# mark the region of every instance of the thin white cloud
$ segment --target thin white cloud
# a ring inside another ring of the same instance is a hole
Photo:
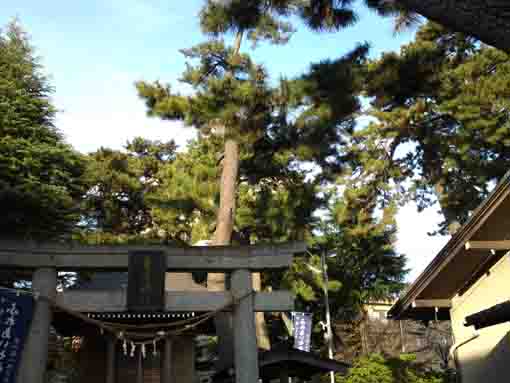
[[[116,110],[106,114],[89,114],[82,111],[60,114],[57,120],[57,127],[64,133],[66,140],[78,150],[85,153],[97,150],[100,146],[115,149],[122,149],[127,142],[138,136],[153,140],[168,141],[173,139],[181,148],[189,140],[196,136],[195,129],[184,127],[180,122],[163,121],[146,118],[140,111],[132,110],[120,111]]]
[[[88,152],[96,150],[100,147],[106,147],[117,149],[124,147],[127,141],[139,136],[155,140],[167,141],[172,139],[176,141],[179,146],[184,146],[188,140],[196,136],[195,130],[177,121],[163,121],[157,118],[147,118],[144,102],[138,98],[134,85],[137,75],[132,73],[124,72],[117,72],[105,77],[109,80],[96,85],[93,89],[78,90],[73,98],[60,99],[57,92],[55,99],[57,106],[64,109],[57,115],[56,124],[57,128],[63,133],[67,141],[79,151]]]

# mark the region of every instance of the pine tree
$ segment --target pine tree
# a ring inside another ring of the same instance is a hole
[[[429,0],[398,0],[394,1],[376,0],[366,0],[367,5],[383,14],[409,15],[415,13],[425,17],[429,20],[438,23],[451,30],[464,33],[506,52],[510,52],[510,41],[508,34],[510,27],[509,4],[504,0],[497,0],[488,4],[482,0],[472,0],[468,1],[458,0],[437,1]],[[328,3],[332,0],[317,0]]]
[[[187,97],[172,93],[170,86],[158,83],[150,84],[143,82],[137,84],[140,96],[145,99],[150,114],[166,119],[177,119],[197,128],[203,137],[213,134],[221,136],[224,140],[221,181],[214,239],[214,245],[228,245],[231,241],[236,213],[236,200],[240,161],[244,157],[248,157],[247,162],[256,163],[255,146],[268,151],[279,149],[273,145],[276,137],[286,140],[278,144],[302,151],[302,156],[316,156],[319,137],[327,139],[319,147],[333,147],[338,136],[328,126],[316,124],[309,129],[303,117],[297,124],[290,124],[286,108],[297,102],[301,104],[306,89],[296,93],[297,87],[287,89],[284,84],[276,90],[269,87],[267,74],[263,67],[252,62],[249,56],[240,52],[242,38],[246,35],[254,44],[262,40],[268,40],[273,43],[284,43],[289,37],[292,27],[280,18],[290,14],[290,5],[282,6],[278,2],[267,4],[239,1],[232,2],[227,6],[209,0],[201,12],[201,23],[203,31],[216,39],[182,51],[187,58],[198,62],[196,66],[188,65],[181,80],[195,88],[195,94]],[[224,275],[211,273],[208,277],[209,289],[224,289]],[[235,35],[233,47],[229,47],[216,37],[230,33]],[[260,289],[259,277],[255,275],[254,289]],[[292,141],[284,133],[294,134],[298,140]],[[262,334],[262,318],[258,318],[258,330]],[[358,104],[354,103],[344,113],[350,116],[351,110]],[[326,163],[326,157],[321,153],[321,162]],[[312,110],[317,116],[324,111]],[[292,152],[285,156],[292,161]],[[307,138],[312,144],[305,144]]]
[[[119,151],[103,148],[87,155],[87,166],[83,177],[89,188],[82,201],[82,213],[78,238],[82,241],[94,243],[123,243],[137,241],[147,242],[152,240],[160,242],[178,241],[179,237],[172,233],[167,232],[157,225],[153,213],[154,205],[149,197],[160,189],[160,185],[164,182],[160,174],[163,168],[174,161],[176,145],[172,142],[155,142],[136,137],[133,141],[127,143],[125,150]]]
[[[396,27],[415,23],[418,16],[422,16],[452,30],[465,33],[485,43],[507,52],[510,50],[510,40],[509,36],[510,26],[509,6],[506,0],[496,0],[488,4],[483,0],[445,0],[441,1],[429,0],[295,0],[253,0],[245,1],[242,7],[238,6],[239,1],[233,0],[221,1],[222,6],[230,7],[238,11],[230,13],[229,17],[217,18],[217,22],[227,26],[234,25],[242,20],[252,20],[245,15],[258,15],[253,11],[266,7],[274,7],[299,16],[311,29],[321,31],[337,31],[358,21],[360,7],[367,6],[382,16],[395,17]]]
[[[436,24],[430,23],[421,28],[412,43],[402,47],[400,54],[392,53],[386,54],[379,60],[368,62],[365,93],[372,101],[369,113],[374,121],[345,139],[350,142],[345,151],[345,159],[351,166],[352,175],[348,182],[363,185],[379,196],[379,202],[384,206],[395,200],[405,201],[411,199],[417,202],[421,210],[437,200],[445,219],[439,229],[442,233],[455,231],[468,215],[486,196],[491,183],[501,178],[508,168],[510,136],[508,106],[510,83],[508,56],[503,52],[486,46],[461,34],[449,32]]]
[[[202,240],[209,240],[214,227],[219,196],[219,174],[217,153],[221,150],[223,141],[213,136],[207,139],[202,138],[189,142],[185,151],[177,153],[174,160],[163,165],[157,175],[159,179],[158,186],[146,197],[150,205],[154,224],[158,231],[164,233],[165,237],[190,245]]]
[[[201,239],[220,229],[222,212],[227,214],[228,227],[226,231],[230,242],[249,243],[280,240],[305,239],[312,241],[314,229],[319,228],[315,212],[327,206],[328,196],[323,193],[325,186],[336,179],[343,169],[343,146],[348,143],[343,139],[354,132],[356,115],[361,109],[358,95],[361,91],[368,47],[362,44],[342,58],[312,65],[309,73],[294,79],[280,79],[276,86],[270,86],[268,75],[263,67],[252,62],[249,56],[239,51],[241,37],[247,36],[257,43],[263,36],[277,43],[285,42],[292,27],[288,24],[279,22],[279,18],[294,11],[293,7],[286,8],[275,3],[265,4],[258,2],[232,2],[227,6],[209,1],[202,13],[202,27],[215,38],[182,52],[191,61],[181,79],[196,91],[188,97],[173,92],[170,85],[142,82],[137,84],[139,93],[146,103],[149,115],[171,120],[179,120],[198,129],[200,138],[191,145],[188,153],[179,154],[175,162],[166,168],[165,186],[158,192],[160,221],[173,230],[179,227],[187,238]],[[366,282],[363,276],[341,276],[330,284],[332,289],[337,289],[345,278],[358,281],[346,284],[338,305],[353,305],[351,297],[369,286],[372,292],[378,289],[386,295],[400,287],[399,279],[403,273],[403,260],[392,252],[392,228],[383,229],[374,220],[369,233],[356,233],[357,223],[352,223],[354,233],[342,244],[354,241],[352,236],[357,235],[366,248],[372,243],[382,257],[374,257],[366,276],[378,269],[389,274],[385,284],[379,279]],[[269,274],[262,276],[266,285],[277,287],[284,281],[303,297],[303,302],[319,302],[321,284],[306,276],[309,272],[303,261],[297,261],[289,275],[282,279],[281,274]],[[229,33],[235,34],[234,47],[229,47],[217,38]],[[304,163],[314,165],[319,171],[315,177],[307,178]],[[365,254],[354,261],[361,267],[368,265]],[[224,159],[221,174],[216,165],[218,158]],[[330,235],[340,241],[340,232]],[[227,195],[228,204],[220,202]],[[388,266],[380,265],[388,259]],[[182,168],[189,170],[183,175]]]
[[[396,238],[395,206],[389,206],[381,213],[377,207],[376,196],[367,189],[353,187],[340,191],[333,191],[329,201],[329,208],[317,228],[321,234],[314,237],[310,250],[312,256],[307,259],[298,259],[280,281],[280,286],[293,290],[296,295],[298,309],[314,312],[314,323],[325,322],[324,313],[324,283],[321,273],[316,272],[322,268],[320,257],[322,252],[327,252],[327,269],[329,281],[328,290],[333,327],[333,333],[336,346],[336,356],[344,359],[349,356],[361,354],[361,327],[364,317],[364,305],[371,301],[391,300],[402,290],[406,272],[406,259],[404,255],[396,253],[394,246]],[[325,345],[321,339],[323,331],[318,324],[313,335],[317,338],[316,345]],[[275,276],[275,286],[279,277]]]
[[[16,21],[7,25],[4,32],[0,34],[0,205],[2,209],[2,221],[0,225],[1,236],[41,239],[60,237],[70,232],[79,218],[79,200],[85,189],[83,181],[84,163],[83,158],[64,142],[61,135],[54,126],[55,109],[50,100],[50,96],[53,90],[37,59],[26,35]]]
[[[404,278],[407,272],[405,256],[396,252],[395,247],[397,226],[395,219],[396,207],[391,205],[382,210],[378,209],[374,196],[369,189],[354,187],[347,187],[333,205],[331,218],[325,231],[327,248],[335,248],[334,258],[330,259],[328,270],[333,277],[342,283],[341,288],[331,294],[334,305],[335,332],[339,340],[338,351],[343,358],[359,354],[362,350],[362,326],[366,318],[365,305],[370,302],[392,301],[404,287]]]

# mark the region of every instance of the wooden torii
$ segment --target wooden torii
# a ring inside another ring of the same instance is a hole
[[[17,383],[42,383],[47,361],[49,332],[52,319],[52,301],[67,309],[79,312],[101,311],[107,312],[128,310],[128,298],[125,290],[93,291],[69,290],[57,292],[57,271],[127,271],[131,256],[136,253],[152,253],[157,252],[163,256],[163,273],[167,271],[191,272],[198,271],[231,273],[231,287],[229,291],[211,292],[164,292],[164,312],[184,312],[213,311],[233,302],[234,359],[236,383],[258,383],[258,355],[254,317],[256,311],[276,312],[293,310],[294,296],[288,291],[252,292],[252,272],[270,269],[289,268],[294,254],[304,252],[307,246],[302,242],[274,245],[227,247],[196,247],[182,248],[162,246],[88,246],[68,244],[0,241],[0,268],[32,270],[32,290],[34,295],[46,298],[36,300],[31,324],[18,370]],[[106,383],[115,383],[113,347],[108,347]],[[170,383],[168,373],[162,373],[161,378],[162,383]],[[161,371],[169,371],[168,365]]]

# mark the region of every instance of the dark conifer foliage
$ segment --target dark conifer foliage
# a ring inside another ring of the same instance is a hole
[[[0,230],[1,235],[7,237],[19,237],[35,239],[46,239],[54,237],[61,237],[70,232],[79,218],[79,200],[85,189],[83,180],[84,164],[83,158],[64,142],[60,134],[53,125],[56,110],[51,102],[50,97],[53,90],[36,57],[26,34],[16,21],[7,25],[5,29],[0,35],[0,204],[2,211]]]
[[[222,37],[227,34],[235,34],[242,31],[246,34],[249,40],[254,44],[260,41],[267,41],[277,44],[281,44],[286,43],[291,36],[294,30],[288,18],[293,12],[300,1],[296,0],[285,1],[279,0],[262,1],[258,0],[249,0],[245,1],[239,0],[225,1],[207,0],[200,14],[201,26],[203,32],[215,38]]]
[[[474,209],[486,196],[491,184],[501,178],[508,168],[510,157],[510,115],[508,111],[508,96],[510,92],[510,66],[507,54],[489,47],[461,34],[448,31],[436,24],[428,23],[420,29],[414,42],[402,47],[400,53],[385,53],[380,60],[368,62],[365,95],[372,100],[369,115],[375,118],[369,125],[354,132],[350,139],[351,143],[346,150],[346,157],[352,168],[352,183],[360,182],[366,187],[372,188],[386,205],[393,198],[414,199],[422,209],[437,200],[445,220],[440,228],[440,232],[454,231],[468,216],[469,211]]]
[[[219,33],[235,30],[236,25],[251,25],[258,20],[262,10],[271,10],[273,14],[298,15],[308,27],[315,31],[337,31],[353,24],[358,20],[361,8],[367,7],[381,16],[394,18],[396,31],[418,24],[425,18],[438,23],[452,30],[465,33],[506,52],[510,51],[510,40],[508,36],[510,29],[510,19],[508,13],[508,4],[506,0],[493,0],[490,4],[483,0],[446,0],[442,1],[430,0],[277,0],[273,1],[259,0],[244,1],[234,0],[212,1],[208,4],[214,4],[214,9],[220,9],[216,18],[212,18],[210,30]]]
[[[136,138],[132,141],[127,143],[125,150],[119,151],[103,148],[87,156],[87,165],[84,177],[89,188],[83,199],[79,238],[84,241],[95,243],[107,243],[112,242],[121,243],[147,240],[165,241],[176,240],[171,234],[162,231],[155,224],[150,197],[159,190],[162,181],[161,173],[166,165],[174,162],[176,145],[172,142],[155,142],[140,138]]]
[[[148,115],[170,120],[179,120],[199,130],[199,140],[191,145],[189,153],[178,155],[175,165],[182,160],[192,165],[185,176],[171,165],[165,183],[168,193],[160,195],[161,216],[174,217],[166,221],[170,226],[182,219],[182,228],[193,241],[210,238],[216,229],[213,217],[217,214],[223,182],[217,169],[223,150],[223,143],[233,139],[239,146],[239,164],[232,229],[232,240],[241,243],[273,242],[304,239],[314,243],[317,235],[329,245],[343,247],[343,261],[349,260],[359,267],[350,275],[331,275],[331,290],[340,289],[335,304],[336,309],[350,307],[354,311],[360,308],[363,297],[390,295],[398,289],[405,271],[403,258],[395,253],[392,246],[394,226],[383,224],[376,219],[373,204],[361,213],[352,213],[350,204],[342,214],[332,212],[339,209],[333,201],[342,199],[331,183],[337,182],[345,169],[345,150],[355,129],[355,120],[361,109],[359,95],[363,90],[367,60],[368,46],[362,43],[342,57],[313,64],[307,73],[297,78],[282,78],[274,85],[264,67],[253,62],[247,54],[238,50],[243,34],[258,43],[260,35],[274,44],[286,41],[291,28],[285,21],[288,14],[300,11],[301,1],[282,8],[279,2],[216,2],[208,1],[201,14],[202,26],[214,39],[181,51],[189,61],[181,80],[195,90],[189,95],[174,93],[175,86],[159,83],[138,82],[139,96],[147,103]],[[303,305],[322,305],[320,277],[314,276],[306,266],[307,262],[317,262],[315,254],[311,259],[297,261],[290,273],[282,278],[281,274],[263,275],[263,284],[275,287],[290,287],[297,293]],[[328,236],[321,226],[320,210],[331,210],[329,222],[335,229]],[[230,34],[235,36],[234,45],[229,48],[221,38]],[[341,26],[341,12],[332,16],[329,22]],[[363,250],[351,250],[345,244],[357,241]],[[361,214],[363,222],[348,219],[349,214]],[[314,168],[315,176],[309,177],[307,169]],[[205,174],[200,183],[195,181],[199,174]],[[373,254],[361,253],[372,247]],[[266,17],[272,19],[271,23],[261,22]],[[199,190],[208,190],[208,196]],[[268,32],[260,33],[261,28]]]

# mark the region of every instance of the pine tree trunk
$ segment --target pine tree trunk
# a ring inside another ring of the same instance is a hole
[[[271,346],[266,324],[264,314],[263,312],[257,312],[255,315],[255,322],[257,341],[258,348],[265,350],[270,350]],[[254,291],[260,291],[262,286],[261,285],[261,277],[260,273],[253,273],[252,279],[253,287]]]
[[[435,193],[442,213],[448,226],[447,228],[448,234],[453,235],[459,229],[461,225],[457,218],[454,211],[448,208],[447,203],[447,195],[445,191],[446,187],[444,180],[438,180],[434,186]]]
[[[415,12],[452,30],[463,32],[477,38],[487,44],[510,53],[510,0],[394,0],[410,10]]]
[[[213,243],[217,246],[225,246],[230,244],[232,235],[235,214],[237,181],[239,168],[239,145],[234,139],[227,139],[225,143],[220,190],[220,206],[218,211],[215,235]],[[264,317],[264,313],[255,313],[255,321],[257,336],[257,341],[259,348],[269,350],[270,348],[270,342]],[[209,273],[207,282],[209,291],[220,291],[225,290],[225,275],[221,273]],[[254,273],[253,278],[253,289],[259,291],[261,287],[260,273]],[[220,346],[224,358],[229,358],[228,344]],[[223,333],[228,326],[226,318],[218,320],[223,323],[217,323],[217,326],[224,328]],[[224,335],[225,341],[229,342],[228,337]]]
[[[220,190],[220,206],[217,215],[215,236],[213,242],[215,246],[225,246],[230,245],[234,222],[236,199],[236,190],[239,166],[239,146],[236,140],[231,139],[227,139],[225,143]],[[225,289],[225,278],[223,273],[209,273],[207,282],[209,291],[221,291]]]
[[[228,246],[231,242],[235,216],[237,184],[239,168],[239,145],[237,141],[228,135],[225,128],[225,133],[227,137],[225,144],[220,190],[220,206],[217,214],[216,227],[213,244],[216,246]],[[231,324],[231,316],[227,313],[219,313],[215,319],[215,324],[219,338],[219,359],[216,367],[221,370],[226,367],[230,367],[233,360],[233,342]],[[255,322],[258,346],[264,349],[270,349],[270,343],[263,313],[255,313]],[[208,290],[213,291],[220,291],[225,290],[225,275],[218,273],[209,273],[207,280]],[[234,55],[238,55],[243,37],[243,31],[238,31],[234,44]],[[253,283],[254,290],[260,290],[260,274],[254,274]]]
[[[213,243],[216,246],[230,246],[234,222],[236,199],[236,189],[239,165],[239,147],[238,142],[232,139],[227,139],[225,143],[220,188],[220,206],[217,214],[216,227]],[[216,368],[218,372],[231,367],[234,359],[232,322],[232,317],[229,313],[224,312],[216,314],[214,321],[218,337],[218,360],[216,364]],[[208,273],[207,284],[209,291],[221,291],[225,290],[225,274],[221,273]]]

